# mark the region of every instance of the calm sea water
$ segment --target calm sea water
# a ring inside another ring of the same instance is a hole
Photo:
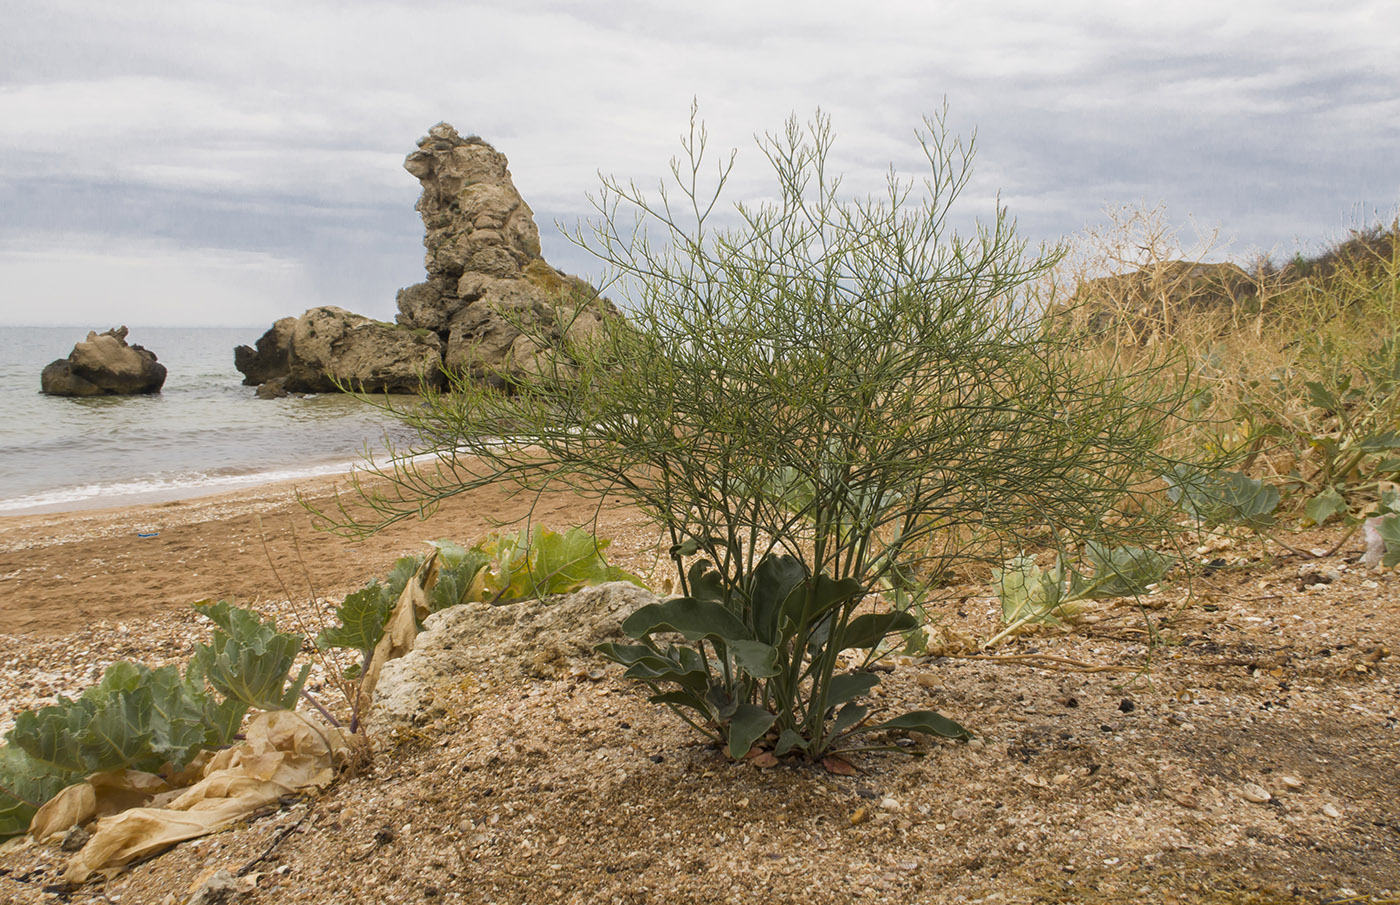
[[[151,396],[82,398],[47,397],[39,393],[40,371],[52,360],[66,356],[88,331],[72,327],[0,327],[0,514],[119,505],[140,500],[172,499],[234,489],[269,481],[343,471],[360,460],[365,446],[382,451],[386,432],[396,443],[408,439],[409,433],[389,416],[355,399],[337,395],[258,400],[233,366],[233,346],[254,343],[262,328],[131,328],[127,341],[152,349],[169,372],[162,393]]]

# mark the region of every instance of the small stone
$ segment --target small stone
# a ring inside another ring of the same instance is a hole
[[[1329,802],[1324,804],[1321,809],[1324,815],[1332,819],[1339,819],[1342,815],[1341,810],[1333,804]]]
[[[1290,775],[1279,775],[1277,778],[1281,785],[1289,789],[1297,789],[1302,787],[1303,783],[1300,779]]]
[[[60,847],[62,851],[71,853],[79,851],[85,846],[90,837],[90,833],[81,826],[76,824],[67,830],[63,837]]]
[[[941,683],[939,677],[930,673],[922,673],[916,677],[916,683],[922,687],[931,688],[938,687]]]
[[[857,809],[849,816],[849,823],[853,826],[859,825],[867,821],[869,817],[866,808],[862,807]]]
[[[881,809],[893,811],[897,811],[902,809],[901,803],[895,799],[886,797],[882,800],[880,804]]]
[[[1255,803],[1266,803],[1272,799],[1272,795],[1261,786],[1255,783],[1250,782],[1242,785],[1240,790],[1243,797],[1248,801]]]

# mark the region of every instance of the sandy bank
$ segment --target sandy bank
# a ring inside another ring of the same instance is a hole
[[[271,484],[215,496],[103,509],[0,517],[0,634],[59,635],[100,620],[126,620],[169,612],[204,598],[251,600],[306,595],[309,583],[320,596],[338,594],[384,574],[398,556],[422,552],[424,540],[443,537],[469,542],[492,530],[494,524],[520,521],[529,514],[530,500],[512,500],[502,490],[486,489],[447,500],[430,519],[401,522],[367,539],[346,539],[315,530],[297,498],[298,491],[313,501],[329,501],[337,490],[349,491],[347,475],[337,475]],[[655,534],[636,511],[610,500],[602,506],[566,491],[542,497],[534,506],[535,522],[555,528],[591,523],[597,513],[599,534],[614,540],[613,559],[628,568],[650,572]]]

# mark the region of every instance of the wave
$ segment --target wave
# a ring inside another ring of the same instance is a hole
[[[154,475],[118,481],[88,483],[56,488],[7,499],[0,499],[0,513],[11,515],[128,505],[210,495],[277,482],[344,473],[364,464],[363,457],[301,466],[249,471],[218,469],[211,472],[189,472]]]

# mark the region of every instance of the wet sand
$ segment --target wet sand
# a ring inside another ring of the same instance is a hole
[[[501,523],[534,523],[558,530],[597,522],[595,532],[614,541],[609,560],[640,573],[652,571],[656,534],[637,511],[616,500],[598,501],[563,491],[536,498],[510,498],[502,489],[488,488],[449,498],[429,519],[398,522],[366,538],[344,538],[316,529],[297,492],[313,503],[328,506],[337,490],[350,491],[348,477],[340,475],[266,485],[217,496],[81,511],[0,517],[0,634],[47,636],[67,633],[100,620],[121,621],[166,613],[207,598],[245,601],[339,595],[385,574],[399,556],[422,553],[428,540],[445,537],[469,545]]]

